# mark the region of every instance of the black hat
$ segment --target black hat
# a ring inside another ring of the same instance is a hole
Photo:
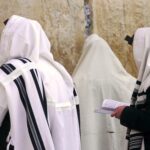
[[[133,43],[134,35],[132,36],[127,35],[125,38],[125,39],[128,43],[130,45],[134,44]]]
[[[5,26],[9,20],[10,19],[6,19],[3,23],[4,23]]]

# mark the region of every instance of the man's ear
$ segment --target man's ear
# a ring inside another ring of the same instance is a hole
[[[3,23],[4,23],[5,26],[9,20],[10,19],[6,19]]]
[[[127,44],[132,45],[133,44],[134,34],[131,38],[128,34],[125,38],[125,40],[129,43]]]

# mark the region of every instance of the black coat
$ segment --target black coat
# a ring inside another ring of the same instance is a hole
[[[121,115],[120,122],[122,125],[128,127],[130,129],[132,129],[140,131],[144,133],[144,138],[145,150],[150,150],[150,88],[148,88],[148,90],[146,92],[146,97],[145,110],[141,110],[136,108],[128,107],[125,108]]]

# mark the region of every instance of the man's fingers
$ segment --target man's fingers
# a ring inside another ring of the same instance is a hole
[[[116,111],[113,111],[111,115],[111,117],[115,117],[116,115]]]

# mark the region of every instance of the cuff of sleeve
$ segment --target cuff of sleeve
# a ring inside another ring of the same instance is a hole
[[[136,116],[134,112],[134,108],[128,107],[126,107],[123,111],[120,119],[120,123],[124,126],[131,128],[134,126],[132,124],[135,122]]]

